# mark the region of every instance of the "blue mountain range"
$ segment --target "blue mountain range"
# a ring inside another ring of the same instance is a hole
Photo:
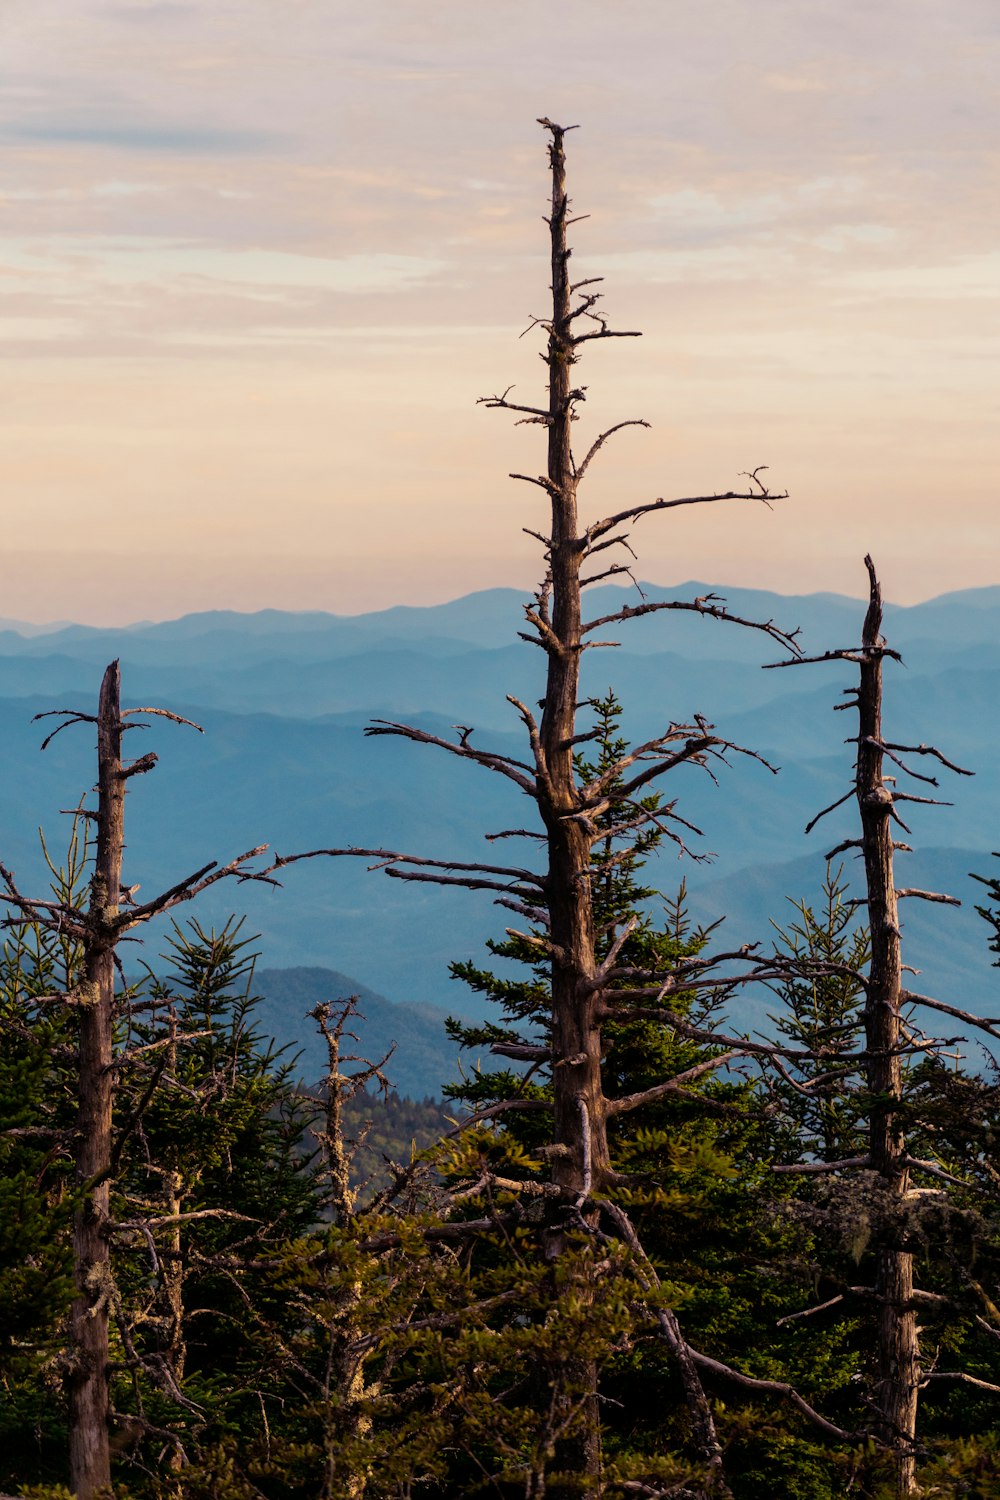
[[[542,654],[518,639],[525,594],[498,588],[427,608],[402,606],[365,615],[210,612],[119,629],[0,623],[0,857],[27,890],[46,885],[38,829],[56,859],[67,833],[67,815],[94,780],[92,736],[85,727],[67,730],[43,753],[35,714],[63,706],[92,708],[105,663],[119,656],[127,704],[163,706],[201,723],[204,735],[158,719],[136,740],[161,758],[156,772],[133,782],[129,802],[126,880],[150,894],[214,858],[224,861],[262,841],[281,853],[359,845],[448,858],[497,858],[483,833],[523,824],[532,810],[512,785],[431,748],[362,734],[371,719],[406,720],[446,737],[474,725],[475,742],[521,756],[524,742],[507,693],[529,702],[541,696]],[[761,670],[782,656],[766,634],[679,612],[663,612],[614,627],[620,648],[586,653],[584,691],[596,695],[613,688],[624,705],[624,731],[635,741],[702,713],[730,740],[763,758],[733,753],[715,780],[686,766],[662,789],[703,836],[691,839],[689,858],[667,848],[654,860],[650,880],[671,896],[684,879],[694,920],[725,918],[726,946],[762,937],[794,916],[788,899],[815,899],[824,873],[823,852],[853,833],[850,803],[805,835],[807,820],[849,788],[851,714],[830,711],[853,677],[848,663]],[[891,738],[906,743],[933,742],[975,778],[941,775],[927,793],[953,805],[914,808],[905,882],[955,894],[962,908],[905,904],[905,954],[925,991],[992,1011],[1000,987],[974,906],[984,893],[969,876],[1000,871],[1000,647],[1000,587],[957,592],[911,607],[887,606],[884,631],[905,665],[887,665],[886,722]],[[197,910],[206,923],[243,911],[259,934],[264,971],[310,971],[309,982],[272,979],[268,1023],[283,1042],[313,1046],[298,1006],[304,991],[364,989],[377,1000],[373,1046],[391,1035],[393,1004],[419,1065],[406,1071],[407,1092],[432,1092],[455,1065],[439,1024],[444,1012],[481,1015],[480,1002],[447,976],[452,959],[482,959],[485,938],[502,935],[511,918],[482,895],[390,881],[358,859],[321,859],[289,867],[279,891],[246,883],[217,886]],[[858,643],[865,603],[829,593],[793,597],[689,582],[668,590],[642,583],[647,600],[724,595],[732,613],[799,631],[807,655]],[[608,586],[588,592],[595,617],[640,600],[635,591]],[[766,1026],[767,996],[741,1000],[733,1024]],[[145,941],[150,963],[163,933]]]

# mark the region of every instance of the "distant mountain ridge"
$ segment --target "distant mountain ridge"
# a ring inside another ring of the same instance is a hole
[[[127,876],[150,894],[214,857],[227,858],[262,840],[282,852],[330,846],[384,847],[448,858],[496,858],[482,832],[524,824],[525,798],[507,783],[434,750],[361,732],[371,718],[409,720],[447,737],[455,724],[475,725],[474,742],[523,755],[523,735],[505,694],[536,701],[542,689],[542,654],[517,640],[526,592],[497,588],[428,608],[402,606],[365,615],[209,612],[115,631],[66,625],[42,634],[0,630],[0,854],[26,889],[48,885],[36,848],[39,823],[57,854],[66,820],[58,815],[93,784],[92,741],[84,729],[67,730],[42,757],[33,713],[68,704],[91,709],[104,663],[120,655],[126,703],[158,703],[203,723],[204,737],[157,719],[140,738],[161,757],[156,773],[130,784]],[[670,894],[685,875],[699,919],[731,913],[729,925],[757,934],[787,915],[785,896],[811,895],[822,877],[822,854],[852,828],[848,805],[805,838],[805,822],[847,789],[851,763],[849,716],[829,712],[853,674],[847,663],[761,672],[781,654],[768,636],[681,612],[663,612],[614,628],[623,649],[586,653],[584,692],[618,691],[633,740],[702,712],[732,741],[761,752],[781,774],[736,754],[716,784],[686,766],[663,788],[705,836],[692,847],[715,852],[715,862],[678,861],[672,848],[653,861],[650,879]],[[941,774],[939,791],[952,808],[913,809],[914,864],[930,849],[964,885],[962,914],[936,908],[903,913],[930,985],[993,986],[967,871],[989,873],[1000,835],[1000,586],[948,594],[912,607],[887,606],[884,631],[907,665],[886,667],[886,723],[902,742],[931,741],[978,774],[974,782]],[[450,959],[482,958],[485,937],[501,935],[511,918],[478,895],[388,881],[352,859],[289,867],[283,893],[245,885],[216,887],[200,912],[220,922],[235,906],[260,933],[267,969],[323,969],[351,975],[382,998],[474,1015],[479,1001],[447,978]],[[858,641],[864,601],[828,593],[792,597],[690,582],[671,589],[642,584],[647,599],[723,594],[735,614],[795,627],[810,654]],[[603,585],[589,592],[592,617],[640,600],[635,591]]]
[[[0,631],[10,629],[27,636],[64,629],[134,632],[168,630],[175,633],[197,633],[203,625],[237,621],[240,628],[256,634],[270,630],[322,628],[331,622],[391,625],[433,615],[440,619],[462,619],[471,604],[478,612],[485,601],[494,601],[501,607],[526,597],[526,591],[506,586],[498,586],[464,594],[435,605],[394,605],[373,611],[346,613],[323,610],[287,610],[269,606],[256,611],[203,610],[161,620],[140,619],[118,627],[85,625],[68,621],[30,622],[0,617]],[[710,584],[691,579],[667,585],[642,582],[637,586],[645,593],[685,594],[692,590],[702,594],[713,593],[719,596],[780,600],[788,604],[801,600],[865,607],[867,596],[843,594],[836,591],[814,591],[807,594],[789,594],[739,585]],[[906,607],[888,601],[886,608],[893,611],[918,610],[963,603],[976,607],[1000,608],[1000,583],[961,590],[948,591]],[[623,585],[621,592],[635,591]]]
[[[287,1049],[286,1060],[294,1063],[295,1075],[312,1087],[326,1074],[328,1063],[327,1045],[309,1013],[318,1003],[329,1002],[336,1017],[338,1003],[356,995],[361,1005],[349,1028],[354,1035],[344,1037],[342,1067],[346,1075],[359,1071],[365,1062],[378,1064],[385,1060],[385,1075],[397,1093],[415,1099],[440,1096],[441,1086],[458,1078],[457,1049],[447,1038],[444,1027],[446,1012],[429,1006],[391,1002],[365,985],[341,973],[317,966],[256,970],[254,988],[262,997],[254,1015],[260,1029]]]

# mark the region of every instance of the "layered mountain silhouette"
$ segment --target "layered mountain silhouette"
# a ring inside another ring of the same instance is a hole
[[[104,664],[120,656],[126,704],[159,704],[200,722],[205,736],[158,719],[134,741],[161,756],[156,772],[131,784],[126,879],[149,894],[216,857],[223,861],[265,840],[280,853],[358,845],[452,858],[498,857],[482,833],[524,825],[533,810],[515,787],[436,750],[362,732],[371,719],[407,720],[446,737],[474,725],[474,742],[523,755],[523,738],[506,694],[536,701],[543,685],[541,653],[518,640],[524,594],[499,588],[428,608],[400,607],[366,615],[213,612],[115,630],[0,624],[0,857],[27,890],[48,883],[38,846],[39,826],[58,859],[72,808],[93,783],[93,738],[86,727],[67,730],[41,755],[42,728],[31,716],[62,705],[92,709]],[[764,634],[679,612],[666,612],[614,627],[621,649],[586,653],[585,691],[597,695],[613,688],[625,706],[624,731],[636,741],[701,712],[726,736],[780,770],[734,751],[716,779],[685,766],[662,786],[703,837],[687,836],[693,859],[667,847],[655,861],[651,878],[668,895],[686,878],[692,916],[706,923],[726,914],[726,945],[761,938],[794,915],[786,898],[815,900],[824,872],[823,852],[854,832],[850,803],[805,835],[806,821],[849,788],[852,715],[830,711],[853,679],[849,663],[760,670],[782,654]],[[915,788],[954,805],[911,809],[913,855],[901,857],[901,879],[960,897],[958,911],[910,901],[904,906],[906,958],[923,971],[914,986],[990,1012],[1000,986],[974,906],[984,892],[968,875],[1000,871],[1000,694],[1000,591],[999,587],[958,592],[911,607],[887,606],[884,629],[906,666],[887,665],[886,725],[892,739],[906,743],[934,742],[976,778],[934,772],[941,785]],[[330,970],[349,992],[364,987],[383,1005],[399,1005],[400,1040],[422,1026],[427,1047],[406,1092],[432,1092],[453,1065],[452,1050],[440,1042],[440,1076],[433,1077],[440,1013],[481,1014],[479,1001],[447,977],[451,960],[483,957],[483,944],[513,920],[483,895],[388,880],[361,860],[323,858],[288,868],[281,891],[246,883],[218,886],[197,909],[205,923],[244,911],[260,939],[264,972]],[[724,594],[733,613],[800,629],[807,654],[857,644],[865,604],[829,593],[792,597],[690,582],[668,590],[643,583],[648,600]],[[279,1039],[311,1046],[303,984],[274,978],[269,1013]],[[608,587],[589,592],[594,616],[641,601],[635,591]],[[766,1026],[767,996],[741,1001],[736,1021]],[[518,862],[532,858],[531,844],[521,841]]]

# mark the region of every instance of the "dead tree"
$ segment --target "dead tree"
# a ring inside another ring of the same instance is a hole
[[[646,1099],[607,1101],[602,1090],[601,1045],[605,985],[615,970],[616,948],[602,965],[596,961],[591,892],[591,852],[595,844],[660,818],[669,837],[683,845],[678,829],[690,827],[671,809],[646,814],[637,800],[657,779],[685,763],[706,768],[729,753],[753,754],[723,737],[699,714],[689,722],[670,722],[661,734],[637,746],[597,779],[581,785],[576,772],[573,750],[592,735],[578,731],[581,659],[586,650],[618,643],[594,639],[595,632],[653,612],[679,609],[759,630],[796,655],[795,633],[733,615],[718,596],[640,603],[587,620],[582,607],[585,587],[610,577],[633,576],[627,563],[606,563],[602,555],[615,546],[631,552],[626,526],[643,516],[677,507],[733,501],[768,502],[774,499],[754,470],[744,490],[647,501],[584,525],[579,518],[578,491],[593,462],[610,437],[625,427],[650,425],[640,419],[620,422],[596,436],[581,459],[574,454],[570,434],[585,395],[573,373],[588,342],[640,334],[611,329],[597,308],[600,277],[571,281],[567,228],[572,222],[565,178],[564,127],[542,120],[550,135],[552,311],[549,317],[532,321],[547,333],[548,404],[539,408],[509,400],[510,389],[481,403],[547,429],[547,469],[542,475],[510,475],[544,491],[550,512],[548,532],[530,531],[542,543],[547,572],[533,600],[525,606],[526,628],[520,636],[545,652],[546,680],[539,719],[524,702],[508,697],[527,731],[529,750],[525,760],[474,747],[468,727],[455,742],[403,723],[376,721],[365,733],[396,736],[439,748],[503,776],[535,802],[547,855],[544,872],[503,864],[442,861],[385,849],[340,848],[276,858],[271,869],[318,854],[374,858],[391,878],[497,892],[497,903],[527,918],[536,930],[523,936],[551,961],[552,997],[553,1164],[551,1177],[569,1202],[586,1196],[612,1179],[606,1129],[610,1115],[633,1109]],[[610,808],[621,811],[620,823],[610,830],[595,821]],[[539,830],[518,829],[487,837],[539,839]],[[549,1249],[558,1256],[561,1236],[554,1227]],[[684,982],[706,963],[695,961]],[[655,997],[659,985],[641,992]]]
[[[391,1087],[383,1071],[392,1056],[391,1050],[376,1064],[344,1050],[344,1043],[359,1040],[348,1026],[360,1014],[357,997],[351,997],[334,1007],[323,1001],[310,1011],[327,1045],[327,1069],[320,1085],[325,1095],[322,1123],[314,1123],[311,1131],[325,1162],[326,1206],[334,1226],[346,1230],[355,1220],[360,1190],[350,1181],[356,1157],[371,1124],[361,1125],[358,1138],[348,1138],[344,1118],[344,1106],[363,1095],[373,1082],[385,1098]],[[322,1500],[334,1500],[339,1493],[346,1500],[362,1500],[367,1487],[367,1475],[354,1465],[345,1475],[340,1460],[346,1436],[356,1446],[367,1439],[372,1425],[364,1404],[380,1393],[379,1381],[366,1379],[365,1354],[357,1315],[364,1293],[362,1278],[347,1278],[336,1294],[336,1317],[331,1320],[323,1397],[324,1421],[324,1467]],[[355,1072],[345,1072],[345,1064],[358,1064]]]
[[[549,135],[551,310],[531,323],[546,333],[547,403],[538,406],[511,399],[512,387],[481,402],[546,430],[547,460],[544,473],[510,475],[543,493],[549,516],[544,530],[525,528],[542,544],[545,578],[525,610],[523,638],[543,651],[546,677],[540,717],[525,703],[509,697],[527,732],[528,750],[523,760],[475,747],[472,730],[460,725],[456,741],[405,724],[378,720],[366,733],[397,736],[437,747],[503,776],[535,802],[540,826],[489,837],[542,839],[546,855],[542,871],[506,864],[442,861],[379,848],[312,851],[374,858],[392,878],[491,891],[499,904],[526,918],[532,929],[521,936],[549,959],[551,979],[550,1045],[532,1050],[532,1060],[550,1071],[552,1124],[550,1210],[543,1237],[545,1257],[554,1262],[562,1254],[568,1229],[597,1225],[603,1191],[614,1182],[608,1139],[608,1122],[683,1086],[676,1078],[629,1097],[606,1098],[602,1078],[602,1024],[613,1015],[607,985],[628,977],[638,988],[614,994],[614,1005],[661,1004],[671,985],[728,985],[731,981],[711,975],[719,960],[693,960],[680,975],[626,973],[616,963],[627,932],[620,934],[603,960],[597,961],[591,882],[594,845],[642,828],[651,819],[682,847],[685,824],[669,807],[652,814],[641,805],[652,783],[683,764],[709,769],[729,752],[745,753],[697,714],[689,721],[669,722],[659,735],[633,748],[610,768],[584,783],[578,776],[573,752],[592,735],[578,727],[583,652],[617,643],[596,638],[599,632],[635,617],[667,610],[685,611],[759,630],[795,655],[794,632],[738,617],[715,595],[661,602],[640,601],[588,619],[582,606],[586,588],[604,579],[633,578],[628,563],[608,559],[613,548],[633,556],[628,527],[648,515],[691,505],[771,501],[760,467],[746,474],[742,489],[645,501],[588,522],[581,519],[578,501],[581,484],[612,435],[645,421],[621,421],[597,434],[580,457],[574,450],[571,433],[586,395],[575,372],[587,344],[639,334],[611,328],[599,307],[601,277],[572,278],[567,230],[572,222],[566,184],[565,128],[545,118],[539,122]],[[564,1443],[555,1467],[575,1471],[574,1493],[598,1482],[600,1453],[595,1371],[571,1383],[591,1388],[583,1438],[574,1451]]]
[[[192,722],[159,708],[121,709],[119,664],[116,660],[105,671],[96,716],[72,710],[54,711],[60,722],[43,743],[43,750],[61,730],[73,724],[94,724],[97,735],[97,807],[76,812],[92,824],[95,856],[87,908],[23,895],[10,871],[0,864],[1,899],[13,911],[4,924],[8,928],[39,926],[79,945],[83,958],[83,980],[73,989],[44,999],[69,1007],[77,1022],[77,1123],[72,1145],[78,1201],[73,1230],[73,1260],[76,1295],[71,1308],[64,1380],[68,1404],[70,1486],[79,1500],[87,1500],[110,1487],[110,1429],[114,1419],[110,1388],[109,1324],[117,1298],[111,1263],[110,1193],[121,1149],[136,1121],[115,1122],[114,1108],[120,1071],[130,1062],[128,1051],[116,1050],[115,1031],[129,1004],[127,988],[116,989],[116,975],[122,974],[117,949],[126,935],[226,877],[266,878],[250,864],[267,846],[252,849],[221,867],[213,861],[146,902],[137,904],[122,883],[125,799],[129,778],[152,770],[158,758],[153,752],[127,763],[122,756],[122,737],[150,714],[188,725]]]
[[[901,790],[885,766],[936,789],[936,777],[911,769],[909,756],[927,757],[957,774],[969,775],[930,744],[904,745],[887,740],[883,726],[883,661],[900,658],[881,636],[882,596],[872,559],[865,557],[870,594],[860,649],[834,650],[793,664],[846,660],[858,665],[859,683],[836,708],[858,710],[854,782],[851,790],[812,820],[810,828],[853,796],[857,803],[862,833],[839,844],[827,857],[857,849],[865,867],[866,896],[856,903],[865,912],[870,932],[870,960],[867,973],[855,975],[864,992],[864,1052],[850,1060],[850,1067],[863,1067],[868,1099],[868,1153],[848,1161],[796,1164],[779,1170],[823,1173],[849,1170],[867,1172],[868,1192],[877,1229],[875,1286],[851,1288],[853,1296],[870,1299],[877,1311],[869,1399],[874,1412],[873,1435],[891,1456],[897,1495],[916,1494],[917,1413],[920,1389],[933,1379],[962,1379],[961,1375],[921,1369],[917,1304],[930,1296],[914,1286],[912,1213],[919,1198],[931,1190],[913,1187],[913,1174],[930,1177],[934,1183],[959,1181],[938,1163],[915,1158],[908,1150],[902,1120],[906,1097],[904,1065],[909,1058],[935,1055],[959,1039],[929,1037],[918,1028],[906,1009],[915,1001],[997,1035],[992,1023],[905,989],[898,902],[905,897],[957,905],[956,899],[938,892],[896,886],[894,854],[911,846],[898,840],[896,830],[909,831],[898,809],[902,803],[932,804],[938,799]]]
[[[868,1087],[873,1100],[869,1123],[871,1165],[896,1211],[886,1215],[886,1230],[879,1245],[876,1287],[878,1308],[877,1375],[874,1397],[878,1418],[878,1436],[897,1453],[897,1488],[904,1496],[914,1489],[914,1446],[920,1373],[916,1312],[913,1297],[913,1255],[906,1246],[904,1202],[911,1183],[899,1108],[902,1101],[901,938],[894,873],[893,790],[883,771],[886,752],[882,724],[882,668],[885,646],[880,631],[883,603],[873,564],[866,558],[871,583],[869,608],[864,622],[858,692],[858,750],[856,764],[856,793],[862,830],[861,847],[865,868],[871,952],[864,1017],[868,1065]]]

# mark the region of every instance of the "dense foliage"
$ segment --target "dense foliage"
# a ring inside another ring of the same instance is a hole
[[[817,907],[802,901],[777,943],[802,966],[775,984],[774,1031],[800,1052],[775,1070],[678,1032],[679,1019],[709,1028],[715,1003],[683,988],[664,996],[656,1015],[608,1025],[606,1067],[609,1100],[650,1090],[650,1100],[615,1124],[611,1215],[620,1212],[628,1234],[580,1215],[556,1264],[545,1258],[548,1062],[515,1059],[546,1040],[547,973],[530,941],[514,936],[490,945],[497,969],[457,963],[455,977],[496,1003],[496,1022],[449,1027],[476,1059],[495,1047],[507,1061],[496,1071],[474,1065],[443,1106],[386,1095],[380,1070],[350,1055],[352,1005],[316,1010],[331,1060],[323,1086],[305,1091],[256,1025],[251,944],[234,921],[218,932],[177,926],[164,964],[131,992],[125,1033],[113,1202],[114,1446],[120,1493],[140,1497],[393,1500],[574,1491],[560,1465],[574,1432],[589,1419],[586,1371],[597,1368],[605,1496],[709,1494],[683,1373],[661,1328],[665,1308],[720,1374],[706,1380],[725,1481],[736,1500],[891,1495],[891,1471],[863,1436],[857,1398],[870,1347],[873,1202],[863,1173],[775,1173],[784,1162],[835,1163],[857,1151],[868,1101],[841,1062],[857,1041],[867,940],[838,873],[830,872]],[[71,1190],[65,1144],[72,1127],[72,1011],[46,998],[73,989],[74,946],[23,923],[4,951],[0,991],[0,1147],[4,1163],[0,1290],[3,1313],[0,1484],[19,1493],[55,1494],[65,1475],[66,1428],[60,1386],[70,1279]],[[932,1374],[964,1373],[928,1386],[920,1474],[928,1494],[988,1496],[998,1481],[998,1450],[991,1436],[1000,1363],[998,1178],[994,1162],[1000,1091],[991,1076],[914,1057],[906,1093],[912,1140],[950,1176],[947,1188],[915,1194],[908,1233],[916,1247]],[[595,854],[595,902],[602,955],[616,949],[630,971],[659,971],[698,958],[708,936],[687,926],[682,892],[666,904],[641,878],[643,863],[664,835],[654,824],[636,837],[611,833]],[[624,751],[612,695],[595,704],[595,758],[578,760],[580,778],[600,776]],[[727,1379],[725,1370],[786,1386],[847,1435],[832,1439],[774,1386],[750,1390]],[[58,889],[80,892],[87,853],[75,844]]]

